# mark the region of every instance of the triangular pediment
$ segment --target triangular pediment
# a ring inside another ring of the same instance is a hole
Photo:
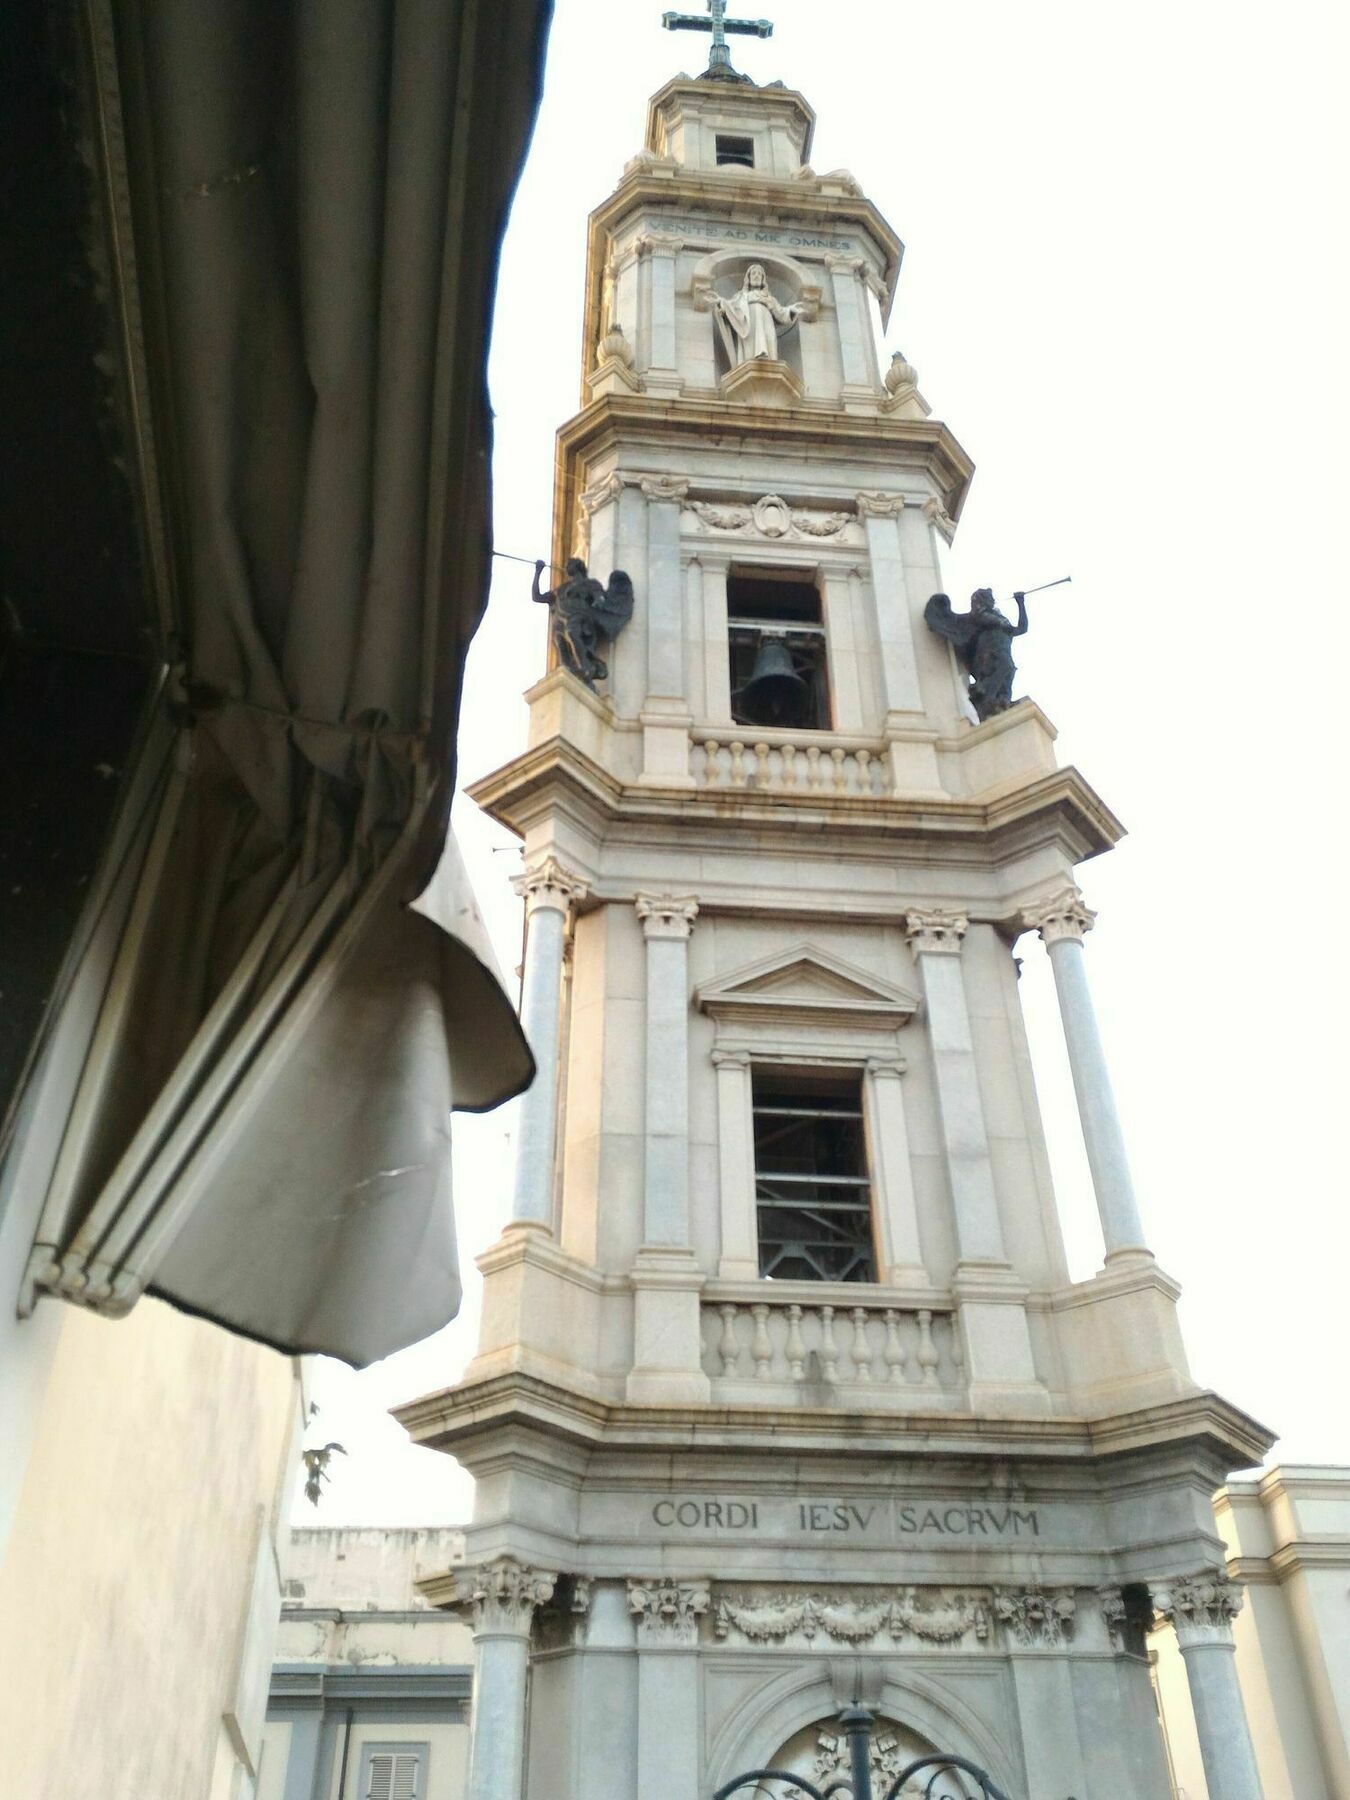
[[[919,1007],[916,996],[811,944],[799,944],[704,983],[695,994],[696,1005],[714,1018],[748,1022],[753,1019],[829,1023],[893,1030],[906,1022]]]

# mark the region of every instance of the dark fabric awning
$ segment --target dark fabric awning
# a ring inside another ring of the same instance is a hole
[[[526,1086],[533,1067],[447,835],[460,674],[487,589],[490,422],[483,369],[497,250],[537,99],[548,7],[528,0],[112,0],[87,7],[99,170],[126,355],[127,417],[143,508],[161,678],[127,777],[113,833],[19,1116],[5,1174],[13,1195],[43,1195],[29,1286],[115,1313],[149,1290],[275,1345],[367,1362],[429,1333],[455,1314],[460,1290],[448,1180],[450,1109],[491,1107]]]

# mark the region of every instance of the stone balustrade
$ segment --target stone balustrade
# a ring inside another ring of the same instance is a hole
[[[694,737],[691,765],[696,784],[702,788],[757,791],[801,796],[828,795],[855,798],[879,798],[889,794],[889,766],[882,741],[829,735],[825,742],[798,743],[787,732],[760,732],[722,737],[697,732]]]
[[[922,1403],[923,1394],[957,1390],[963,1383],[962,1355],[954,1310],[906,1304],[896,1298],[843,1295],[819,1303],[795,1290],[790,1294],[756,1292],[756,1298],[721,1296],[706,1289],[701,1311],[704,1371],[712,1378],[714,1394],[727,1384],[779,1384],[795,1388],[844,1387],[860,1402],[870,1390],[878,1406],[893,1405],[901,1392]]]

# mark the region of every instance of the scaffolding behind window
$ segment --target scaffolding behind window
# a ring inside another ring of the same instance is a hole
[[[754,167],[754,142],[752,138],[725,135],[718,133],[715,139],[716,162],[718,166]]]
[[[766,1068],[753,1071],[756,1196],[760,1275],[772,1279],[872,1282],[876,1279],[869,1182],[867,1174],[860,1075],[786,1071]]]

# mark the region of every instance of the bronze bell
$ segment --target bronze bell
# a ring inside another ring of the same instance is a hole
[[[767,726],[797,727],[805,724],[810,709],[811,693],[809,685],[796,671],[788,641],[780,636],[764,636],[760,642],[755,664],[749,681],[733,695],[745,722]]]

